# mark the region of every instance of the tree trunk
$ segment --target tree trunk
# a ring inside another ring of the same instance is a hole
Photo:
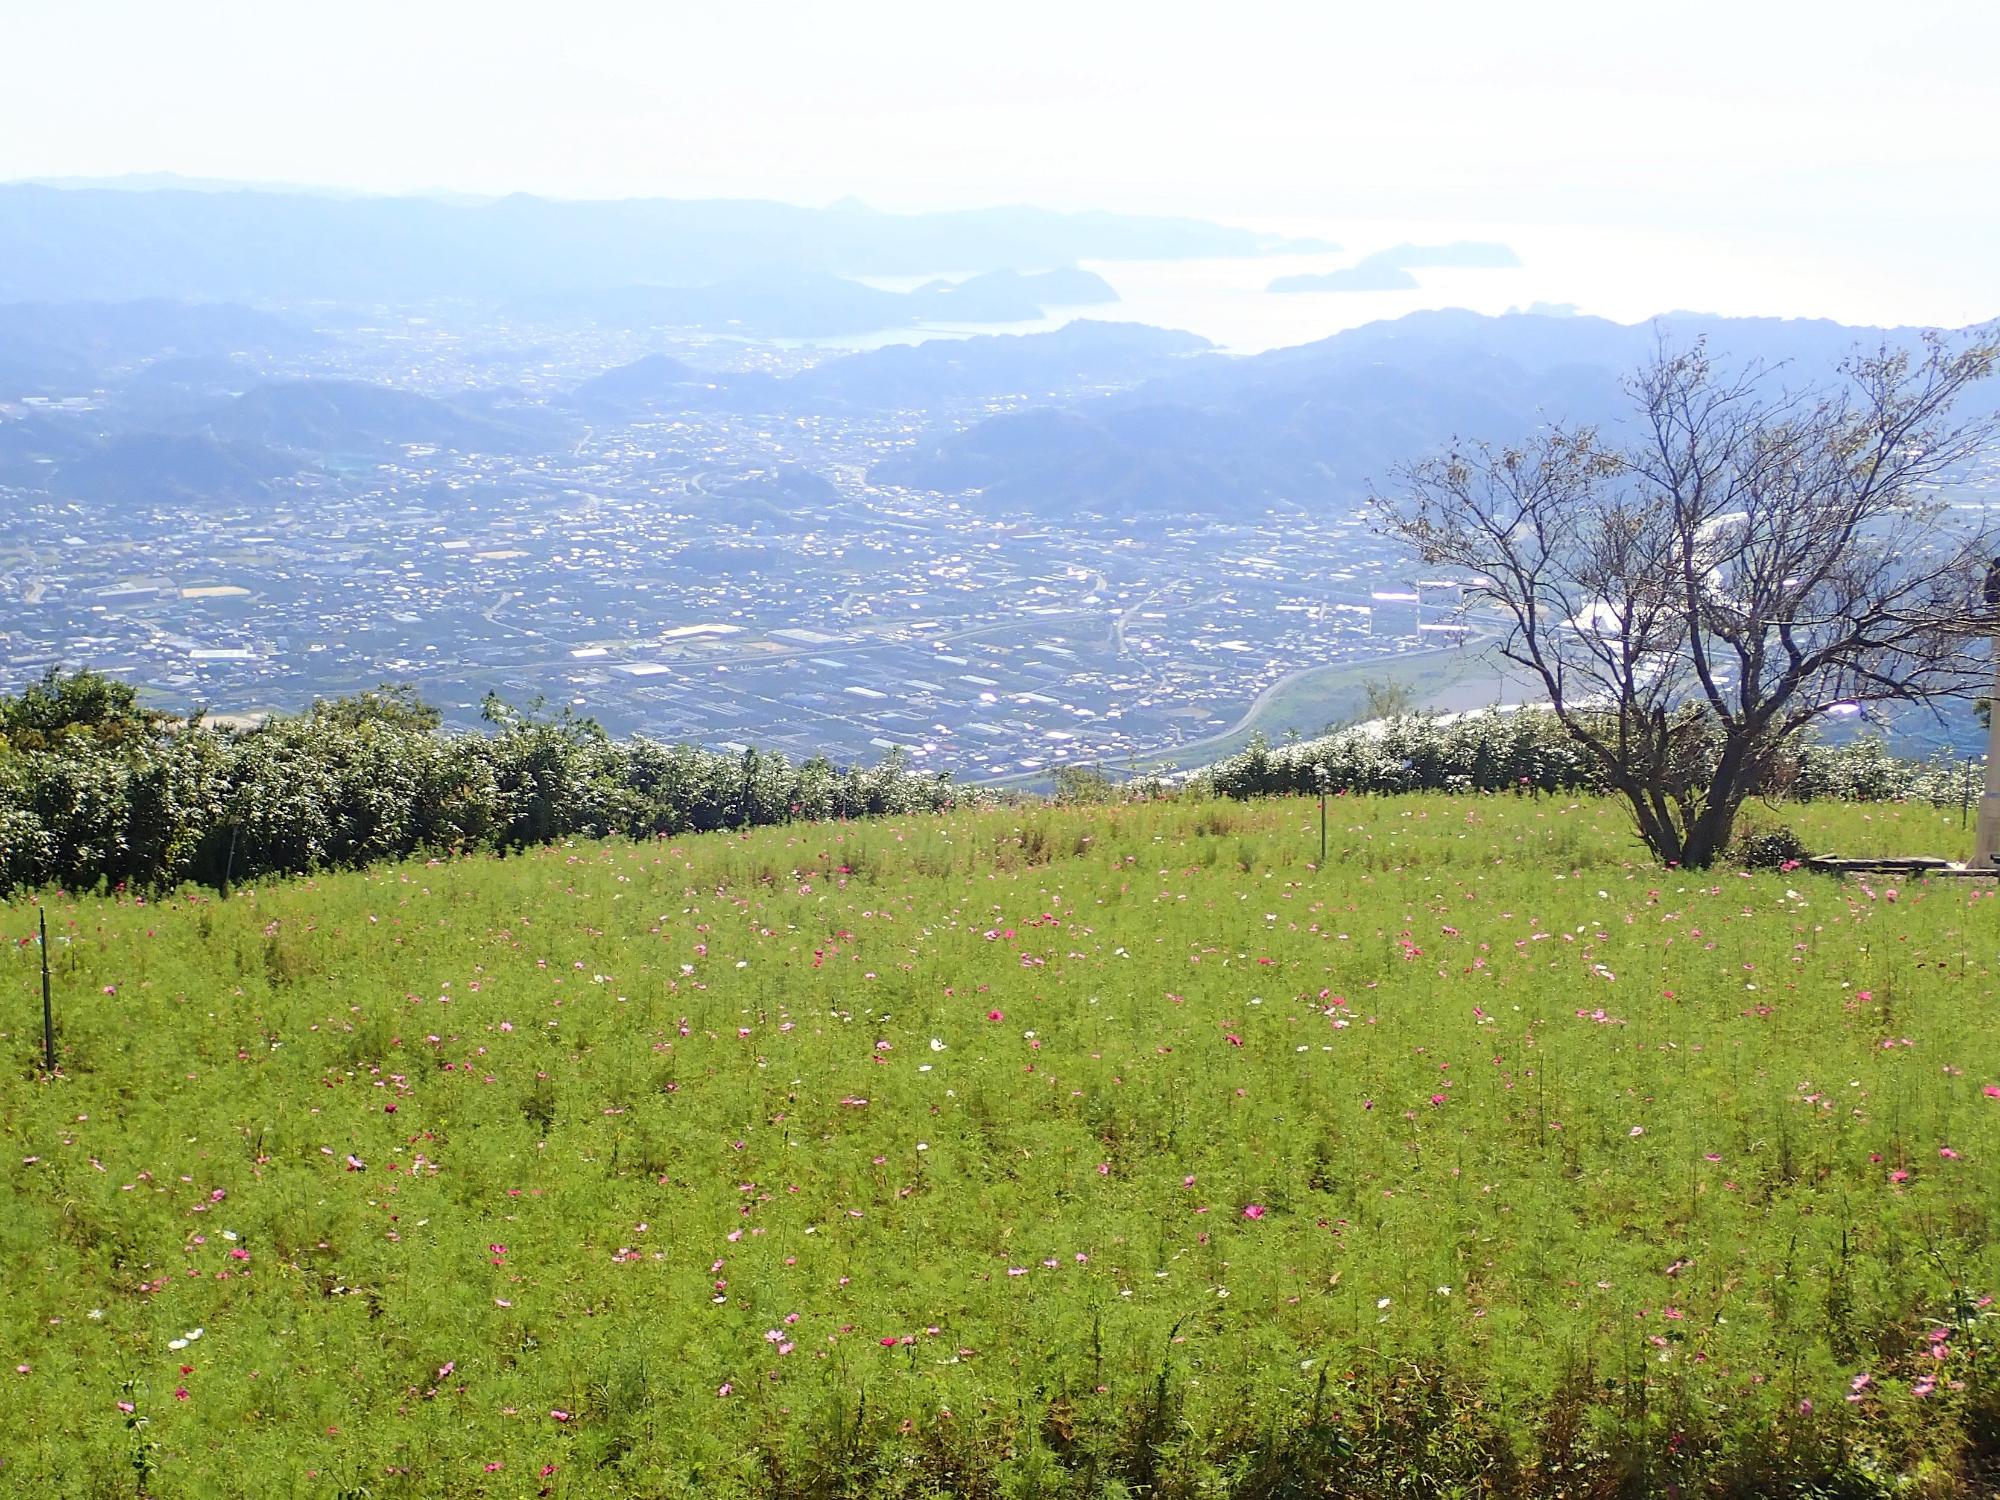
[[[1747,773],[1753,760],[1748,745],[1741,739],[1733,739],[1725,744],[1708,789],[1708,796],[1700,812],[1688,822],[1685,832],[1683,863],[1687,868],[1704,869],[1712,867],[1727,850],[1737,816],[1747,793]]]
[[[1712,799],[1690,826],[1684,846],[1683,864],[1688,868],[1705,869],[1712,867],[1727,851],[1742,799],[1742,793],[1733,791]]]
[[[1650,803],[1644,787],[1633,781],[1621,780],[1617,786],[1631,807],[1641,840],[1663,864],[1674,865],[1685,863],[1684,844],[1680,831],[1671,820],[1661,818]]]

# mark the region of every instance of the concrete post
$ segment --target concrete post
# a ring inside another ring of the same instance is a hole
[[[1989,739],[1986,759],[1984,792],[1979,807],[1973,863],[1981,866],[2000,864],[2000,671],[1996,671],[1995,683],[1989,701],[1991,705]],[[2000,640],[1996,640],[1996,660],[2000,660]]]
[[[1989,737],[1986,760],[1984,794],[1980,802],[1973,864],[1989,866],[2000,863],[2000,630],[1996,630],[1994,641],[1995,670],[1993,687],[1989,695]],[[1988,572],[1985,584],[1985,598],[1989,607],[2000,611],[2000,559],[1995,559]]]

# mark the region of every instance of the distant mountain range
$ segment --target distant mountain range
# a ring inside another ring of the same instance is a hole
[[[605,413],[634,412],[645,408],[779,410],[840,406],[879,410],[933,406],[942,401],[1002,398],[1047,399],[1092,387],[1127,386],[1168,373],[1215,346],[1196,335],[1132,324],[1077,320],[1054,332],[1028,335],[984,335],[887,346],[830,360],[782,381],[765,374],[725,374],[699,371],[670,356],[655,353],[582,382],[571,397],[578,405]]]
[[[220,440],[308,454],[347,456],[414,444],[465,451],[511,452],[532,446],[544,425],[538,410],[525,425],[496,419],[493,414],[416,393],[360,381],[312,379],[259,385],[233,398],[195,409],[182,422],[189,429]]]
[[[179,352],[107,372],[90,367],[90,357],[104,352],[123,362],[162,350],[280,346],[293,330],[240,307],[200,305],[184,309],[186,322],[144,305],[131,329],[80,342],[50,313],[17,314],[18,325],[67,330],[61,350],[80,372],[56,394],[92,394],[94,404],[80,411],[28,406],[13,421],[0,416],[0,483],[101,503],[152,498],[238,502],[311,467],[358,458],[372,460],[417,444],[466,453],[533,454],[573,441],[579,423],[702,409],[774,414],[835,409],[922,410],[957,401],[1044,401],[1124,387],[1177,370],[1212,347],[1197,336],[1128,324],[1079,321],[1049,334],[941,339],[841,356],[782,379],[765,373],[708,373],[666,354],[653,354],[585,380],[559,402],[531,400],[509,388],[486,388],[444,398],[348,378],[260,379],[249,356]],[[821,478],[791,467],[715,482],[712,494],[767,506],[832,499]],[[77,326],[120,328],[114,309],[93,309]]]
[[[645,410],[735,410],[739,412],[781,412],[838,406],[868,410],[928,408],[960,400],[1048,400],[1096,388],[1127,386],[1171,372],[1214,347],[1206,338],[1127,322],[1095,322],[1082,318],[1046,334],[981,334],[972,338],[931,338],[919,344],[891,344],[818,364],[784,380],[765,374],[724,374],[697,369],[669,354],[649,354],[584,381],[569,397],[575,407],[604,416],[633,416]]]
[[[286,318],[237,304],[191,302],[154,298],[122,302],[0,303],[0,400],[27,395],[72,395],[89,391],[106,374],[146,361],[218,359],[241,353],[288,357],[324,347],[326,340]]]
[[[551,294],[596,293],[631,287],[711,286],[778,257],[801,269],[845,276],[895,276],[1072,265],[1079,260],[1236,256],[1323,246],[1190,219],[1008,207],[947,213],[893,214],[848,201],[824,209],[752,200],[555,201],[520,194],[490,201],[342,196],[300,191],[59,187],[19,183],[0,186],[0,301],[167,297],[244,301],[408,302],[443,297],[504,302]]]
[[[680,328],[751,336],[805,339],[836,337],[941,322],[1003,323],[1037,320],[1053,307],[1114,303],[1118,293],[1100,276],[1074,268],[1027,274],[1008,270],[983,273],[960,281],[934,280],[907,292],[885,290],[819,270],[770,266],[700,287],[630,286],[532,297],[521,305],[530,313],[563,318],[578,318],[622,328]]]
[[[790,376],[710,371],[660,352],[603,372],[554,397],[489,387],[445,398],[349,379],[258,380],[250,363],[212,351],[165,354],[108,378],[90,405],[23,404],[0,420],[0,484],[106,504],[166,497],[237,502],[306,472],[422,445],[463,452],[533,456],[572,443],[583,427],[701,410],[776,417],[843,411],[913,413],[933,434],[873,467],[874,483],[948,493],[996,515],[1147,517],[1211,515],[1350,505],[1405,464],[1461,436],[1507,442],[1548,421],[1616,423],[1628,408],[1619,383],[1667,337],[1679,344],[1702,338],[1725,360],[1788,364],[1787,378],[1819,380],[1858,345],[1915,345],[1919,333],[1806,322],[1671,315],[1658,324],[1620,325],[1592,317],[1423,312],[1248,359],[1222,354],[1198,336],[1132,324],[1078,321],[1052,333],[927,340],[828,359]],[[697,497],[779,519],[834,499],[824,477],[792,466],[709,477]],[[211,350],[256,337],[290,338],[289,326],[251,322],[227,334],[240,310],[206,308],[183,330],[172,315],[147,310],[155,332],[108,335],[98,348]],[[960,429],[954,413],[999,411]]]
[[[274,481],[293,478],[310,464],[257,443],[216,439],[206,435],[135,433],[113,436],[60,466],[57,479],[65,493],[74,498],[111,506],[154,503],[230,505],[267,496]]]
[[[259,383],[239,370],[240,394],[216,394],[213,380],[163,380],[147,365],[102,404],[84,411],[35,411],[0,423],[0,483],[110,505],[161,500],[234,504],[268,493],[272,485],[332,461],[375,458],[418,444],[465,452],[522,453],[545,451],[568,429],[568,417],[538,405],[519,405],[483,392],[448,401],[363,381],[316,379]],[[211,355],[166,360],[212,376]]]
[[[988,511],[1057,516],[1197,515],[1353,504],[1402,464],[1428,455],[1458,436],[1504,442],[1519,439],[1550,419],[1615,424],[1628,409],[1620,380],[1652,353],[1662,332],[1679,344],[1705,337],[1718,356],[1736,362],[1788,363],[1801,379],[1823,379],[1855,346],[1914,345],[1918,331],[1856,328],[1825,322],[1672,315],[1656,324],[1620,325],[1596,318],[1513,315],[1495,318],[1457,311],[1418,313],[1248,359],[1207,356],[1131,390],[1050,410],[1006,412],[887,460],[870,471],[875,482],[969,496]]]
[[[866,408],[918,408],[946,400],[987,400],[1005,397],[1044,398],[1089,387],[1129,386],[1183,369],[1192,358],[1213,351],[1214,345],[1198,335],[1129,323],[1077,320],[1056,331],[1030,335],[989,335],[888,346],[834,360],[801,373],[792,384],[815,399]]]

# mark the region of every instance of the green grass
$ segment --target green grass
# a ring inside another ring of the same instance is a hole
[[[64,1077],[42,1081],[33,907],[0,906],[0,1129],[0,1493],[68,1496],[1446,1494],[1974,1494],[2000,1451],[1992,1293],[2000,1289],[2000,900],[1988,882],[1840,883],[1803,874],[1689,876],[1640,864],[1615,808],[1598,802],[1410,798],[1337,802],[1326,869],[1310,802],[1023,809],[538,851],[164,899],[49,902]],[[1926,809],[1797,809],[1809,841],[1902,848],[1957,824]]]

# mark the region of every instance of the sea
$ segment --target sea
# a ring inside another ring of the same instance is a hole
[[[1535,310],[1594,315],[1629,324],[1683,312],[1739,317],[1821,318],[1859,326],[1963,326],[2000,316],[2000,262],[1972,247],[1939,242],[1920,255],[1825,237],[1760,235],[1727,236],[1597,226],[1419,220],[1360,220],[1340,222],[1267,222],[1254,226],[1273,234],[1330,241],[1338,250],[1246,257],[1082,262],[1113,286],[1117,303],[1053,309],[1041,320],[1000,325],[938,324],[809,342],[830,349],[857,349],[932,338],[1050,330],[1081,316],[1193,331],[1231,352],[1248,354],[1311,342],[1357,326],[1425,309],[1462,308],[1485,314]],[[1418,269],[1418,288],[1408,291],[1272,293],[1266,289],[1275,277],[1343,268],[1376,251],[1403,244],[1440,244],[1463,240],[1504,243],[1522,263],[1507,269]],[[884,289],[905,290],[927,277],[869,278]]]

